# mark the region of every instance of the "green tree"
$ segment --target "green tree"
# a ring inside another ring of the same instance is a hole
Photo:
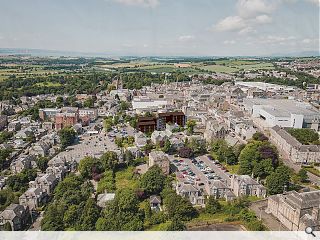
[[[266,185],[270,195],[274,194],[278,194],[283,192],[284,190],[288,190],[290,178],[291,170],[287,167],[283,165],[277,168],[275,172],[270,175],[266,178]]]
[[[4,164],[5,162],[9,157],[12,151],[11,149],[0,149],[0,169],[1,171],[4,167]]]
[[[38,168],[43,172],[45,172],[46,168],[47,170],[48,164],[49,159],[45,157],[40,156],[36,158],[36,163]]]
[[[309,180],[307,172],[304,168],[301,168],[298,173],[298,174],[300,181],[304,183],[304,182],[308,182]]]
[[[238,160],[234,152],[232,147],[228,147],[227,149],[226,147],[224,154],[223,152],[224,158],[226,163],[230,165],[234,165],[237,164]]]
[[[196,121],[194,120],[188,120],[186,124],[187,128],[187,132],[192,135],[194,132],[194,128],[196,125]]]
[[[72,145],[74,142],[76,137],[76,133],[73,128],[71,128],[67,127],[69,128],[64,128],[59,131],[60,142],[63,149],[67,147],[68,146]]]
[[[105,170],[110,170],[114,171],[117,166],[119,162],[118,156],[116,152],[111,151],[107,151],[107,152],[103,154],[100,158],[100,162],[101,162],[104,169]]]
[[[86,157],[81,160],[80,159],[79,167],[79,171],[82,177],[89,179],[95,174],[103,173],[104,169],[102,162],[98,159],[91,157]]]
[[[83,105],[83,106],[87,108],[92,108],[94,105],[94,101],[92,97],[87,98],[84,102]]]
[[[143,188],[148,195],[157,194],[159,194],[162,190],[164,186],[165,178],[162,171],[160,167],[156,165],[154,165],[144,174],[142,175],[140,183],[140,187]]]
[[[12,231],[12,228],[10,223],[8,222],[7,221],[4,225],[4,226],[3,230],[6,231]]]
[[[205,212],[206,211],[208,213],[213,214],[218,213],[221,209],[221,205],[217,199],[216,199],[212,196],[210,196],[206,204]]]
[[[186,230],[186,227],[182,221],[178,218],[174,218],[169,225],[167,229],[167,231],[182,231]]]
[[[162,149],[165,153],[169,153],[172,147],[170,142],[169,139],[166,139],[166,140]]]
[[[79,225],[77,229],[83,231],[94,231],[95,229],[95,225],[100,215],[100,210],[98,206],[96,204],[94,200],[95,199],[89,198],[86,202],[86,203],[80,218],[79,221]]]

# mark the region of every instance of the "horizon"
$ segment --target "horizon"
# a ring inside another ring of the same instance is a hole
[[[25,49],[41,51],[66,52],[88,55],[133,56],[166,56],[193,57],[206,56],[241,57],[247,56],[266,57],[276,55],[283,56],[307,52],[319,53],[319,0],[227,0],[222,2],[217,0],[204,0],[200,2],[193,0],[182,1],[154,0],[108,0],[78,1],[72,0],[67,2],[57,1],[53,2],[46,0],[29,2],[18,0],[3,2],[0,11],[0,19],[3,23],[0,27],[0,49]]]

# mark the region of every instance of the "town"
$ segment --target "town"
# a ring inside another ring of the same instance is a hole
[[[54,63],[49,66],[60,70],[42,75],[26,67],[32,62],[35,69],[43,67],[42,58],[6,56],[0,59],[2,68],[18,69],[17,73],[4,74],[0,75],[7,79],[0,82],[0,171],[0,229],[5,230],[55,231],[62,230],[97,231],[116,230],[187,230],[219,228],[219,224],[226,224],[225,229],[262,231],[267,230],[297,231],[309,227],[320,229],[320,109],[319,58],[301,59],[249,59],[244,67],[240,66],[233,72],[217,72],[206,67],[214,61],[216,66],[223,62],[226,67],[235,63],[236,59],[203,61],[205,68],[195,67],[192,62],[179,60],[170,66],[169,71],[162,71],[162,63],[157,67],[131,72],[137,65],[123,66],[121,61],[102,67],[95,64],[94,59],[48,59]],[[30,80],[30,75],[35,77],[35,81]],[[187,74],[190,69],[197,71]]]

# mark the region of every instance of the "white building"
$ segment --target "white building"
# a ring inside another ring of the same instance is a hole
[[[320,111],[314,108],[310,104],[303,102],[299,102],[294,100],[280,99],[267,99],[256,98],[252,99],[244,99],[243,103],[245,110],[252,114],[252,117],[259,119],[261,124],[265,127],[271,128],[277,125],[281,127],[302,128],[312,128],[319,132],[320,120]]]

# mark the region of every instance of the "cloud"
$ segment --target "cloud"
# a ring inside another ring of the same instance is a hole
[[[234,40],[225,40],[223,43],[223,44],[228,45],[232,45],[236,43],[236,41]]]
[[[293,43],[296,39],[296,37],[292,36],[281,36],[269,35],[267,36],[261,36],[258,40],[259,43],[270,44],[276,44],[285,45],[283,44]]]
[[[154,7],[158,6],[159,2],[159,0],[113,0],[113,1],[130,6],[138,6],[154,8]]]
[[[272,22],[272,18],[270,16],[266,15],[260,15],[255,18],[255,19],[257,23],[265,24],[270,23]]]
[[[235,31],[243,29],[247,27],[247,25],[244,20],[244,19],[239,16],[229,16],[217,23],[214,28],[215,29],[218,31]]]
[[[180,36],[178,40],[184,42],[190,41],[196,38],[194,37],[196,36],[190,35],[183,35],[181,36]]]
[[[276,2],[281,0],[271,0],[267,1],[263,0],[238,0],[236,7],[237,14],[234,16],[229,16],[221,20],[216,24],[214,25],[213,30],[220,31],[231,31],[229,32],[235,31],[241,34],[246,34],[251,33],[256,31],[255,28],[258,25],[264,24],[268,24],[272,22],[272,18],[269,14],[276,8]]]
[[[261,14],[269,14],[274,10],[275,6],[276,5],[272,2],[274,1],[256,0],[238,0],[237,6],[237,10],[239,15],[244,18],[251,18]]]
[[[318,5],[320,8],[320,0],[304,0],[307,2]]]

